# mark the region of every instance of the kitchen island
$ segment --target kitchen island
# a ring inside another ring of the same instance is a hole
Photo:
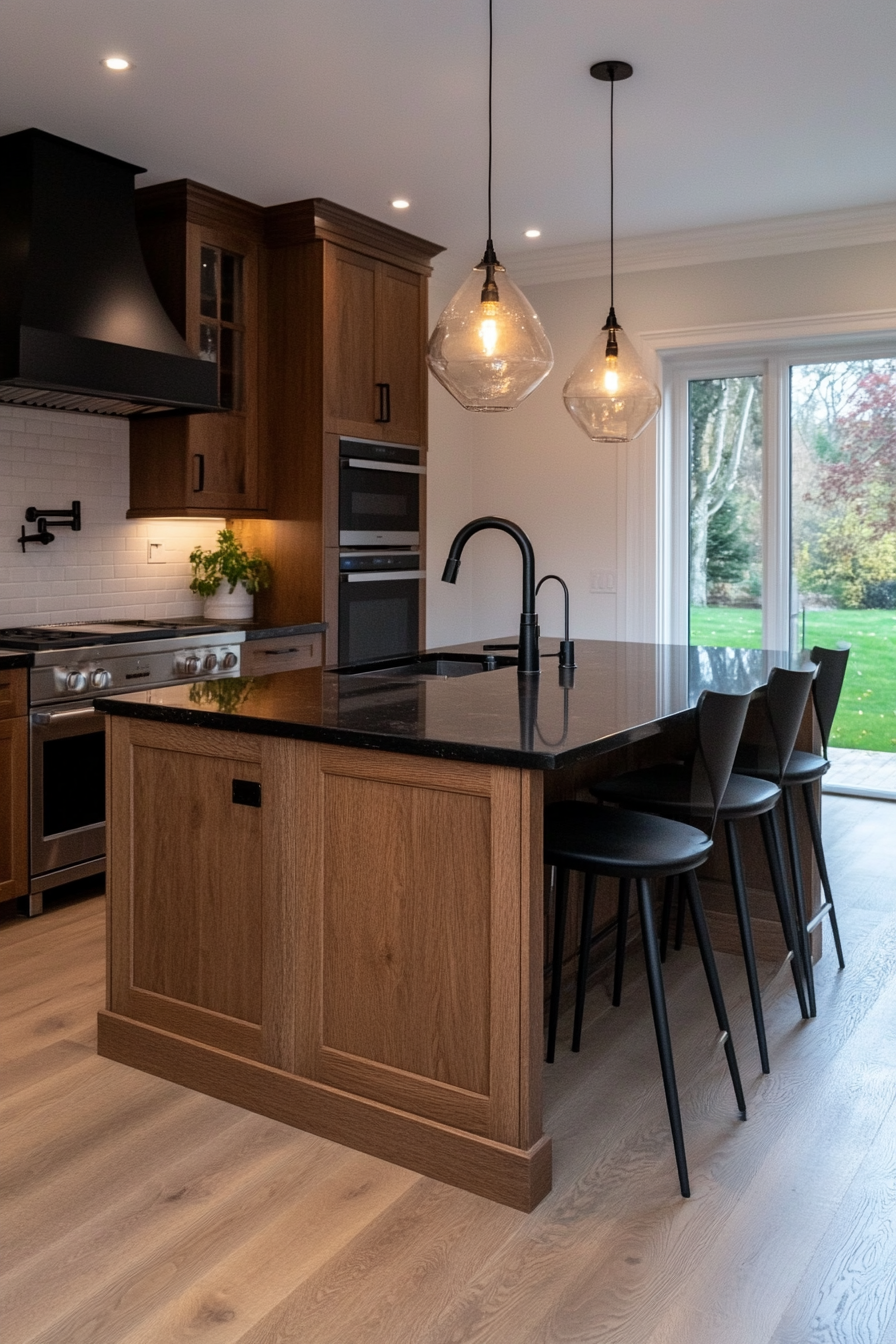
[[[542,1133],[541,1098],[545,907],[540,825],[545,800],[580,795],[598,777],[675,754],[686,738],[693,707],[703,687],[734,691],[761,688],[776,657],[762,652],[578,641],[576,674],[561,673],[544,640],[541,676],[521,676],[507,665],[469,675],[342,675],[319,669],[153,690],[96,702],[109,716],[108,784],[110,965],[107,1007],[99,1022],[99,1053],[521,1209],[533,1209],[551,1185],[550,1138]],[[762,875],[749,872],[760,950],[776,948],[777,924],[763,906]],[[724,866],[704,885],[725,945]],[[442,651],[453,664],[484,657],[481,644]]]

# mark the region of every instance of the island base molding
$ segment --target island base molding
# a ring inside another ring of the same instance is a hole
[[[551,1189],[551,1139],[545,1135],[528,1150],[521,1150],[388,1107],[176,1035],[102,1010],[98,1016],[98,1054],[110,1059],[344,1145],[527,1213],[534,1209]]]

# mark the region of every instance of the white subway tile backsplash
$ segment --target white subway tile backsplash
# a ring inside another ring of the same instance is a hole
[[[128,422],[108,418],[0,406],[0,625],[25,625],[34,620],[92,620],[107,616],[126,617],[201,616],[202,601],[189,591],[189,554],[195,545],[211,546],[223,523],[215,520],[128,520]],[[57,539],[49,546],[29,545],[23,555],[18,540],[27,506],[69,508],[74,497],[81,501],[82,532],[50,527]],[[146,538],[164,541],[165,564],[146,564]]]

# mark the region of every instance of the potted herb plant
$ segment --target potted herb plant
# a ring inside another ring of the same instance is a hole
[[[205,598],[204,615],[210,619],[247,620],[252,619],[254,593],[270,585],[270,566],[257,551],[250,555],[242,546],[231,529],[222,529],[217,536],[218,546],[217,550],[204,550],[197,546],[189,555],[193,576],[190,589]]]

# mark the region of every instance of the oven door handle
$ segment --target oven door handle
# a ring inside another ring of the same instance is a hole
[[[420,570],[400,570],[385,572],[375,572],[368,571],[347,573],[343,572],[339,577],[349,583],[368,582],[383,582],[405,580],[418,580],[425,579],[427,572]]]
[[[420,475],[426,474],[426,468],[423,466],[354,458],[340,459],[345,467],[358,469]]]
[[[31,722],[37,726],[45,726],[60,720],[81,717],[97,713],[96,709],[92,705],[81,708],[64,711],[50,712],[40,711],[32,713]]]

